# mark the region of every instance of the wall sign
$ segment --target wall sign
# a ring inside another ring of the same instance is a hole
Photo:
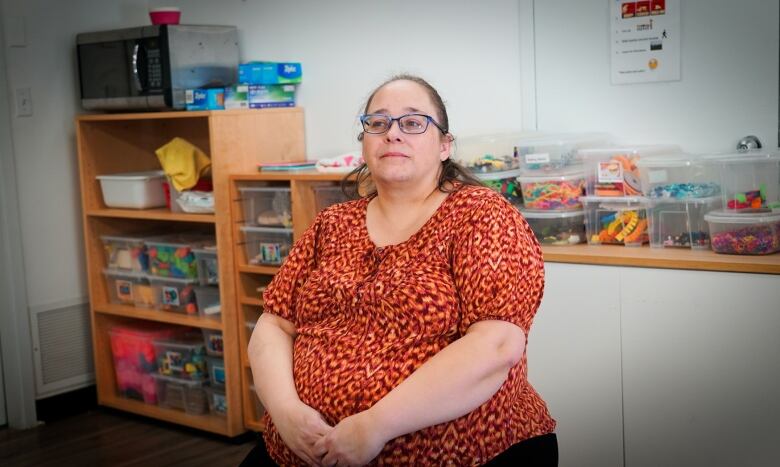
[[[623,84],[680,80],[680,0],[646,0],[642,1],[610,0],[611,56],[611,84]]]

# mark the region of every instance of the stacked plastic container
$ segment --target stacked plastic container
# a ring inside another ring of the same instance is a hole
[[[780,155],[777,151],[755,150],[750,152],[707,156],[706,160],[714,165],[718,173],[721,189],[722,209],[708,213],[705,217],[710,229],[712,249],[718,253],[750,255],[772,254],[780,250]]]
[[[598,146],[604,146],[607,142],[607,136],[598,134],[561,134],[520,140],[518,150],[520,173],[518,180],[521,189],[523,204],[521,211],[541,243],[547,245],[568,245],[586,242],[583,206],[580,199],[584,192],[586,179],[583,161],[579,154],[581,150]]]
[[[641,171],[641,183],[643,192],[647,197],[647,208],[650,233],[650,246],[656,248],[677,248],[710,249],[710,229],[704,218],[706,214],[722,206],[720,181],[714,166],[703,158],[687,154],[676,154],[645,158],[639,161],[637,165]]]
[[[219,314],[218,264],[214,237],[200,234],[173,234],[162,236],[113,235],[100,237],[103,241],[107,267],[104,271],[109,299],[111,303],[193,315],[197,314],[215,316]]]
[[[504,134],[486,135],[461,138],[458,142],[455,160],[468,169],[487,186],[504,196],[509,202],[518,207],[522,205],[522,197],[519,184],[520,168],[520,162],[517,143],[520,137],[515,133],[508,133]]]
[[[292,213],[289,187],[269,186],[239,186],[244,213],[244,224],[239,228],[243,232],[247,263],[251,265],[270,266],[277,266],[281,265],[289,253],[292,243],[293,232],[292,227]]]
[[[679,153],[679,148],[675,146],[646,145],[642,146],[607,147],[580,150],[579,155],[583,161],[586,183],[585,187],[586,195],[581,198],[584,209],[587,240],[590,245],[613,244],[629,246],[641,246],[649,241],[649,224],[646,199],[643,195],[641,161],[654,158],[664,154]]]

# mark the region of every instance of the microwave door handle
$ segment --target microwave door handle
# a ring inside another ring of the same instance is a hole
[[[132,70],[133,80],[135,85],[138,92],[143,92],[143,88],[139,74],[138,69],[138,56],[140,45],[140,43],[136,43],[133,48],[132,61]]]

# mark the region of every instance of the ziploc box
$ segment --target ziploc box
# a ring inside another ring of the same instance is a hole
[[[246,84],[296,84],[302,82],[302,68],[300,63],[288,62],[270,62],[256,61],[239,65],[239,83]]]
[[[224,88],[210,88],[208,89],[188,89],[185,93],[186,110],[220,110],[225,108],[224,103]]]
[[[250,108],[288,107],[295,107],[295,85],[289,84],[277,84],[273,85],[249,85],[248,97]]]
[[[244,109],[249,108],[248,85],[244,84],[240,84],[227,87],[224,88],[224,109]]]

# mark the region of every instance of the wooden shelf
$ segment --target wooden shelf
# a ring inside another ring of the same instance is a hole
[[[148,209],[143,210],[121,209],[107,209],[95,209],[87,211],[87,216],[94,217],[120,218],[171,221],[178,222],[193,222],[214,224],[217,220],[214,214],[207,214],[174,213],[166,208]]]
[[[198,316],[192,316],[170,312],[113,304],[97,304],[93,306],[95,312],[112,315],[146,320],[193,327],[217,330],[222,330],[223,328],[221,321],[216,319]]]
[[[648,246],[636,247],[628,247],[617,245],[589,245],[584,244],[572,246],[542,246],[545,262],[622,266],[674,269],[679,269],[776,274],[780,274],[780,254],[757,256],[719,254],[709,250],[670,249],[652,248]]]
[[[192,415],[182,411],[164,408],[131,399],[127,399],[116,395],[106,394],[99,394],[99,404],[165,421],[184,425],[222,435],[230,435],[227,424],[226,418],[218,415]]]
[[[239,300],[241,304],[245,305],[262,307],[264,303],[262,299],[258,298],[254,298],[242,296]]]
[[[269,275],[273,275],[277,273],[280,267],[268,266],[238,265],[238,271],[247,273],[264,274]]]
[[[248,428],[254,431],[260,432],[264,432],[266,428],[264,423],[257,421],[252,420],[252,421],[248,420],[244,423]]]

